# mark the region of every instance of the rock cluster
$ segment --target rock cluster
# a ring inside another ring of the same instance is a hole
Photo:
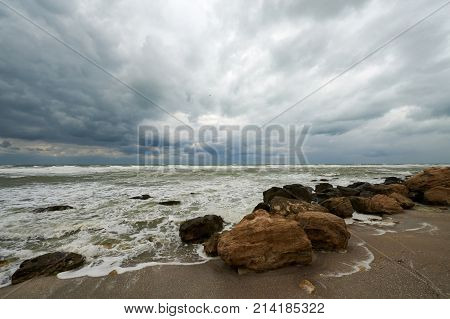
[[[410,178],[405,182],[405,186],[409,189],[409,197],[416,201],[433,205],[443,205],[447,206],[450,205],[450,167],[434,167],[423,170],[425,171]]]
[[[273,269],[292,264],[306,265],[311,263],[314,250],[340,251],[346,249],[350,236],[344,219],[352,216],[355,211],[362,214],[389,215],[402,213],[406,209],[413,208],[417,199],[430,204],[450,205],[450,168],[431,168],[405,181],[397,177],[389,177],[381,184],[372,184],[364,182],[356,182],[345,187],[341,186],[335,187],[328,183],[319,183],[314,189],[298,184],[286,185],[282,187],[273,187],[263,192],[263,202],[259,203],[251,213],[243,217],[241,221],[229,230],[222,233],[214,233],[204,244],[205,252],[210,256],[219,256],[226,264],[240,269],[246,268],[258,271]]]

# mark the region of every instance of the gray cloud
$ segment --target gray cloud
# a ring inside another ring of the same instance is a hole
[[[262,124],[304,96],[391,37],[441,4],[439,0],[406,2],[372,1],[256,1],[251,4],[241,1],[199,1],[194,4],[180,1],[97,1],[88,3],[49,0],[34,2],[21,0],[10,3],[39,24],[85,54],[165,108],[185,121],[197,125],[215,118],[225,123],[238,119],[241,123]],[[281,124],[311,123],[312,135],[308,141],[310,160],[320,162],[360,162],[376,160],[386,162],[445,161],[449,160],[450,95],[447,87],[450,82],[450,26],[447,8],[277,120]],[[176,123],[150,104],[0,5],[0,136],[5,141],[20,140],[22,149],[34,154],[66,154],[62,149],[73,150],[99,148],[103,154],[107,148],[116,156],[131,156],[135,151],[137,126],[142,123]],[[35,143],[59,145],[45,151]]]

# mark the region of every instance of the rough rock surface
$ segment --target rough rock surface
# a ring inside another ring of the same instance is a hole
[[[304,230],[300,227],[296,221],[272,216],[261,209],[253,214],[253,219],[244,219],[230,230],[219,237],[218,248],[218,253],[222,260],[227,264],[234,267],[244,267],[252,270],[259,271],[274,269],[293,264],[301,264],[306,265],[312,263],[312,252],[311,243]]]
[[[328,209],[329,212],[333,214],[342,218],[346,218],[351,217],[354,211],[350,199],[346,197],[338,197],[334,198],[331,198],[322,202],[321,201],[321,205]]]
[[[270,212],[271,209],[269,205],[265,203],[261,202],[263,203],[256,204],[258,205],[252,210],[255,211],[260,210],[264,210],[268,212]]]
[[[426,169],[421,173],[417,174],[407,180],[405,184],[409,189],[411,191],[416,192],[420,192],[425,193],[426,191],[438,186],[450,188],[450,167],[433,167]]]
[[[446,187],[438,186],[426,191],[424,194],[424,198],[426,202],[432,205],[439,205],[450,206],[450,188]]]
[[[315,191],[316,193],[320,193],[328,189],[333,189],[333,185],[332,185],[328,183],[320,183],[315,186]]]
[[[42,255],[22,262],[19,268],[12,276],[12,284],[18,284],[35,277],[54,275],[58,273],[75,269],[83,265],[86,258],[79,254],[62,252],[55,252]]]
[[[388,177],[386,178],[385,179],[384,183],[385,185],[394,184],[402,184],[404,182],[401,178],[395,177]]]
[[[313,248],[319,250],[329,250],[333,251],[345,249],[347,248],[348,242],[350,235],[348,231],[344,220],[337,216],[329,213],[319,212],[303,212],[305,213],[298,214],[295,219],[304,230],[312,244]]]
[[[203,244],[206,255],[210,257],[214,257],[218,256],[217,248],[218,242],[220,235],[219,233],[216,233],[213,235]]]
[[[404,209],[410,209],[414,207],[415,205],[413,201],[409,198],[401,194],[395,192],[388,195],[388,196],[396,200],[400,206]]]
[[[182,241],[188,243],[201,243],[207,240],[215,233],[219,232],[223,230],[223,220],[220,216],[212,215],[205,215],[207,216],[195,218],[191,220],[186,221],[182,223],[179,230],[179,234]]]
[[[280,197],[294,199],[296,198],[290,193],[286,190],[282,188],[278,187],[273,187],[263,192],[263,199],[264,203],[268,204],[274,197]]]
[[[352,197],[350,198],[353,208],[358,212],[364,214],[375,214],[380,215],[385,214],[389,214],[389,215],[403,212],[403,210],[399,203],[395,199],[385,195],[378,194],[370,198],[358,197]]]
[[[305,201],[309,203],[312,201],[312,189],[308,187],[304,186],[300,184],[294,184],[290,185],[287,185],[283,186],[283,190],[284,189],[294,196],[294,198]]]
[[[335,197],[340,197],[342,196],[339,190],[335,188],[329,188],[325,189],[320,192],[318,192],[315,194],[317,198],[317,202],[320,203],[325,200]]]
[[[310,211],[316,211],[329,212],[326,208],[318,204],[314,203],[309,203],[301,200],[293,199],[288,199],[280,197],[275,197],[270,201],[271,213],[286,217],[291,217],[303,212]]]

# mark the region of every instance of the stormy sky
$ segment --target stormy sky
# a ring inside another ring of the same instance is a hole
[[[165,1],[110,0],[106,1],[0,0],[0,164],[135,164],[139,125],[176,126],[179,122],[150,103],[154,102],[176,118],[197,129],[204,125],[262,125],[443,4],[444,0],[387,1],[363,0],[305,1]],[[309,163],[450,163],[450,4],[443,9],[394,41],[345,74],[275,120],[273,124],[302,126],[308,124],[311,128],[302,149]],[[65,43],[65,46],[9,9],[5,3]],[[70,50],[67,45],[112,74],[115,79]],[[196,141],[185,141],[183,148],[190,146],[196,146]],[[125,87],[124,82],[135,90]]]

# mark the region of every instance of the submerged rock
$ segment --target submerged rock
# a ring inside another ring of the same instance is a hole
[[[446,187],[438,186],[426,191],[424,194],[424,198],[426,202],[432,205],[441,205],[450,206],[450,188]]]
[[[348,242],[350,235],[348,231],[344,220],[337,216],[329,213],[319,212],[303,212],[305,213],[298,214],[295,219],[304,230],[311,242],[313,248],[319,250],[324,250],[333,251],[345,249],[347,248]]]
[[[354,211],[350,199],[346,197],[338,197],[334,198],[331,198],[322,202],[321,201],[321,205],[328,209],[329,212],[337,216],[342,218],[346,218],[351,217]]]
[[[296,264],[302,264],[304,265],[312,263],[312,252],[311,243],[304,230],[300,227],[296,221],[278,217],[274,217],[265,211],[260,210],[253,213],[253,219],[244,219],[229,231],[220,236],[218,244],[218,253],[222,260],[227,264],[234,267],[244,267],[252,270],[261,271],[279,268],[287,265]]]
[[[66,205],[57,205],[55,206],[51,206],[43,208],[39,208],[34,210],[35,213],[51,212],[58,211],[62,211],[72,209],[74,209],[74,207]]]
[[[309,203],[301,200],[293,199],[288,199],[280,197],[274,197],[270,202],[271,214],[276,214],[285,217],[291,217],[303,212],[312,211],[316,211],[329,212],[326,208],[318,204],[314,203]]]
[[[215,215],[205,215],[207,216],[195,218],[191,220],[186,221],[182,223],[179,229],[179,235],[182,241],[188,243],[201,243],[207,240],[214,234],[223,230],[223,221],[222,217]]]
[[[131,199],[136,200],[147,200],[153,197],[149,196],[151,195],[146,194],[142,195],[129,198]]]
[[[180,205],[181,203],[181,201],[172,200],[170,201],[164,201],[157,203],[160,205],[169,206],[173,206]]]
[[[12,275],[12,284],[18,284],[35,277],[42,276],[56,275],[58,273],[75,269],[83,265],[85,261],[85,257],[76,253],[56,252],[42,255],[22,262],[18,270]]]

